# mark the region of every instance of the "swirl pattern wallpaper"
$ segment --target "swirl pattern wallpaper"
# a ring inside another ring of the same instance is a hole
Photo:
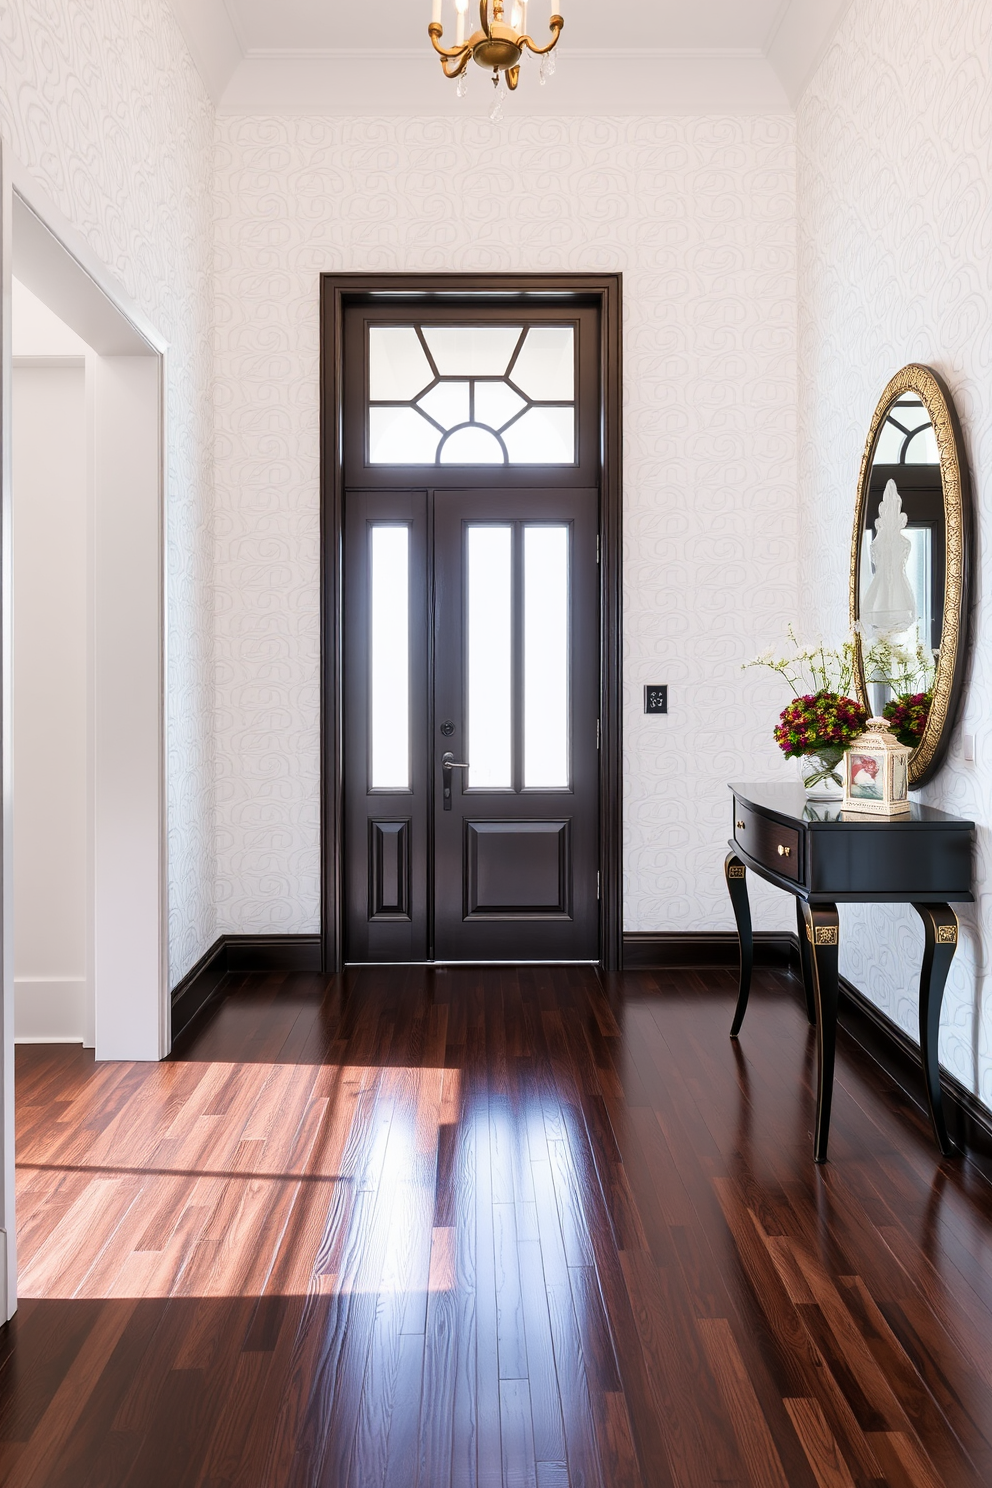
[[[168,675],[169,963],[173,984],[214,939],[212,584],[211,566],[212,370],[213,289],[211,272],[213,108],[165,0],[12,0],[0,6],[0,125],[16,159],[31,173],[170,344],[168,363]]]
[[[797,530],[795,504],[795,244],[793,123],[783,117],[505,121],[219,117],[217,152],[216,571],[217,627],[218,913],[222,930],[312,931],[319,915],[318,600],[318,283],[322,270],[621,270],[624,276],[626,928],[633,930],[698,930],[732,925],[721,868],[731,816],[727,780],[784,772],[769,733],[779,692],[740,664],[779,636],[797,604]],[[757,923],[794,925],[793,907],[769,890]],[[643,685],[669,684],[669,715],[644,716]]]
[[[959,907],[962,932],[943,1007],[941,1061],[970,1089],[992,1105],[992,1000],[988,981],[992,904],[987,888],[992,851],[992,655],[984,638],[990,615],[984,530],[992,502],[992,12],[984,0],[921,0],[911,6],[854,5],[798,109],[798,199],[800,230],[800,511],[804,619],[811,634],[840,635],[847,624],[849,544],[857,476],[867,430],[881,391],[898,368],[914,360],[936,368],[949,385],[961,419],[973,483],[978,543],[970,673],[949,761],[920,799],[978,823],[976,905]],[[841,971],[915,1039],[923,928],[911,908],[843,908]],[[977,738],[976,763],[964,762],[961,739],[965,732]]]

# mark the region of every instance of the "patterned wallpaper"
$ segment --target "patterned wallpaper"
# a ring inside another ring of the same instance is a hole
[[[168,399],[169,445],[168,534],[169,631],[168,702],[168,793],[170,873],[170,970],[173,984],[214,938],[213,875],[210,481],[211,477],[211,166],[213,111],[166,0],[5,0],[0,6],[0,126],[14,152],[170,342]]]
[[[846,625],[847,556],[856,478],[865,434],[877,399],[892,373],[911,360],[933,365],[949,382],[962,420],[975,490],[978,540],[974,652],[964,714],[949,763],[921,799],[978,822],[977,904],[961,908],[962,940],[945,996],[941,1061],[992,1106],[992,998],[988,981],[992,902],[988,886],[992,843],[992,652],[983,639],[990,614],[989,549],[984,535],[992,507],[992,15],[987,0],[917,0],[911,5],[879,5],[862,0],[853,7],[800,105],[798,116],[800,367],[800,470],[803,608],[810,631],[839,637]],[[887,906],[842,912],[842,971],[907,1031],[916,1036],[918,967],[924,936],[914,912]],[[960,733],[977,735],[977,765],[962,761]]]
[[[788,118],[510,119],[499,129],[477,119],[434,120],[220,117],[217,126],[216,734],[219,929],[312,932],[319,915],[318,662],[318,274],[330,269],[623,270],[625,294],[626,924],[629,929],[703,929],[731,924],[721,870],[729,824],[728,780],[782,773],[769,732],[783,700],[774,682],[740,670],[740,662],[778,638],[798,603],[795,497],[795,247],[793,122]],[[791,905],[769,890],[757,910],[758,925],[793,925]],[[670,683],[669,716],[644,717],[641,698],[647,682]]]

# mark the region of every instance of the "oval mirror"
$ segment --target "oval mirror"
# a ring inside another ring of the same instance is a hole
[[[971,510],[969,483],[958,421],[947,389],[939,375],[921,365],[904,367],[887,385],[872,419],[860,472],[851,549],[850,602],[855,638],[857,684],[861,701],[873,715],[886,714],[900,739],[911,746],[910,785],[916,789],[931,779],[944,759],[957,709],[966,658]]]

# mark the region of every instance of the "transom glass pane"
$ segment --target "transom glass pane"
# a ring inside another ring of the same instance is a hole
[[[524,529],[524,786],[535,788],[567,788],[569,784],[569,764],[568,691],[569,531],[566,525],[527,525]]]
[[[480,423],[498,430],[526,406],[525,400],[505,383],[507,382],[476,382],[475,387],[475,417]]]
[[[470,415],[469,383],[465,381],[439,383],[418,400],[418,407],[423,410],[446,430],[469,421]]]
[[[441,451],[441,464],[483,464],[504,463],[503,450],[495,434],[486,429],[475,426],[467,426],[457,430],[446,439]]]
[[[406,790],[410,789],[409,622],[409,527],[401,524],[372,524],[370,534],[370,612],[371,788],[378,790]]]
[[[369,411],[369,439],[371,464],[434,463],[441,436],[436,428],[414,408],[402,406],[372,407]]]
[[[371,401],[409,401],[433,381],[433,373],[415,328],[411,326],[391,327],[372,326],[369,330],[369,394]]]
[[[571,326],[532,327],[528,332],[511,374],[512,382],[532,399],[539,401],[571,401],[574,396],[574,332]]]
[[[575,326],[423,325],[369,328],[369,378],[368,443],[370,464],[518,464],[556,465],[576,463],[575,382]],[[435,438],[438,429],[451,433],[448,439]]]
[[[504,430],[503,435],[511,463],[528,464],[565,464],[574,462],[574,412],[572,408],[552,407],[532,407]]]
[[[521,335],[522,327],[456,325],[452,326],[423,326],[422,331],[440,376],[500,376],[504,374]]]
[[[467,550],[467,734],[468,785],[472,788],[510,788],[512,783],[512,528],[507,525],[469,524],[466,532]]]

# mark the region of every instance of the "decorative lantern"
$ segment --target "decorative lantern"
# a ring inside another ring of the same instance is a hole
[[[844,756],[844,813],[868,814],[889,817],[908,814],[910,807],[908,796],[908,766],[910,750],[898,741],[884,718],[874,717],[868,720],[866,730],[851,742]]]

